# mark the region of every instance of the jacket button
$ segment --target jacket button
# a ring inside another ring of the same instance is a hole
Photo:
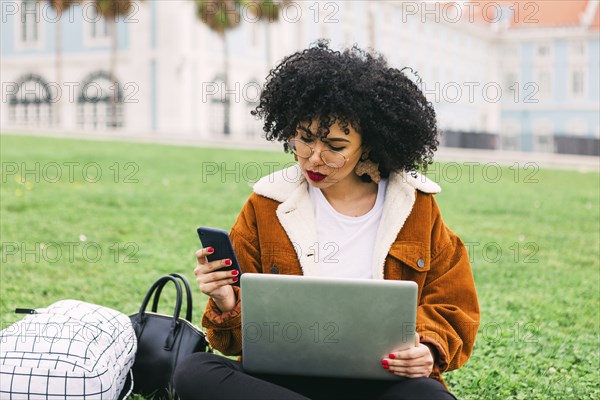
[[[278,274],[279,272],[278,268],[274,265],[270,268],[270,273],[273,274]]]
[[[425,264],[424,260],[422,259],[418,259],[417,264],[417,265],[419,268],[423,268]]]

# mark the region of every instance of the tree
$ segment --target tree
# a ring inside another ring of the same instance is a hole
[[[291,3],[292,0],[281,0],[277,1],[269,0],[258,1],[248,0],[245,2],[249,4],[249,10],[261,21],[274,22],[278,22],[281,7]],[[271,61],[271,38],[268,23],[266,26],[266,59],[267,67],[270,67]]]
[[[229,63],[229,54],[226,37],[226,33],[230,30],[235,28],[240,24],[242,7],[245,7],[259,20],[271,22],[278,20],[279,10],[279,2],[271,0],[195,0],[197,13],[198,18],[212,30],[217,33],[221,41],[223,50],[223,83],[226,90],[228,87]],[[224,120],[223,133],[227,135],[230,133],[229,121],[230,111],[230,102],[226,93],[223,100],[224,104]],[[267,52],[271,51],[268,45]]]
[[[109,74],[113,82],[112,81],[113,94],[111,102],[111,113],[112,121],[110,121],[110,126],[117,127],[117,99],[119,92],[118,82],[116,78],[118,40],[118,36],[116,30],[116,22],[118,17],[126,15],[131,11],[133,0],[95,0],[96,5],[99,12],[105,19],[108,25],[108,30],[111,37],[111,50]]]
[[[55,74],[56,84],[61,90],[63,86],[62,73],[62,13],[78,0],[48,0],[49,5],[56,13],[57,18],[56,18],[55,43]],[[57,98],[54,99],[54,120],[53,122],[56,127],[60,126],[61,120],[61,94],[60,90],[57,94]]]

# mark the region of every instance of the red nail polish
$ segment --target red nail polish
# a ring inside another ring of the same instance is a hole
[[[207,247],[207,251],[210,255],[211,254],[214,252],[214,248],[212,247]]]
[[[233,276],[236,276],[240,273],[236,270],[232,270],[231,273]]]
[[[389,365],[385,364],[383,366],[384,369],[389,369]]]
[[[393,359],[395,359],[395,355],[392,353],[390,353],[388,357],[388,358]]]
[[[226,266],[230,266],[232,263],[233,262],[229,259],[227,259],[226,258],[225,263]]]
[[[237,279],[239,278],[236,277],[232,278],[233,283],[234,282],[237,282],[239,280]]]
[[[388,364],[388,360],[384,359],[381,361],[384,366],[387,366]]]

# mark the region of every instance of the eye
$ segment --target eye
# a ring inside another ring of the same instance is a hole
[[[345,149],[345,147],[344,146],[340,147],[334,146],[332,142],[324,141],[324,145],[325,143],[331,150],[336,151],[341,151]]]
[[[304,142],[309,143],[313,141],[313,139],[301,136],[300,139],[301,140]]]

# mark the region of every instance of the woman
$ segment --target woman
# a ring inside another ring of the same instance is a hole
[[[438,144],[435,112],[418,87],[399,70],[388,67],[382,56],[375,57],[355,47],[341,53],[329,49],[327,42],[319,41],[315,46],[287,57],[269,75],[255,114],[264,118],[268,140],[282,140],[285,149],[294,153],[297,164],[263,178],[257,183],[231,231],[231,238],[243,272],[412,280],[418,284],[417,343],[414,348],[393,353],[382,361],[382,367],[393,374],[411,379],[392,381],[356,380],[289,376],[250,375],[244,372],[240,362],[211,354],[198,354],[188,357],[176,371],[175,388],[182,399],[310,398],[419,399],[454,399],[443,383],[440,373],[461,367],[471,354],[479,321],[479,308],[467,253],[463,242],[445,226],[433,195],[441,190],[438,185],[413,171],[430,163]],[[197,265],[194,271],[201,291],[210,297],[202,322],[212,346],[226,355],[241,355],[241,316],[239,289],[231,284],[239,279],[234,272],[214,272],[230,264],[230,260],[206,261],[213,248],[197,250]],[[315,244],[322,255],[329,254],[336,262],[315,256]]]

